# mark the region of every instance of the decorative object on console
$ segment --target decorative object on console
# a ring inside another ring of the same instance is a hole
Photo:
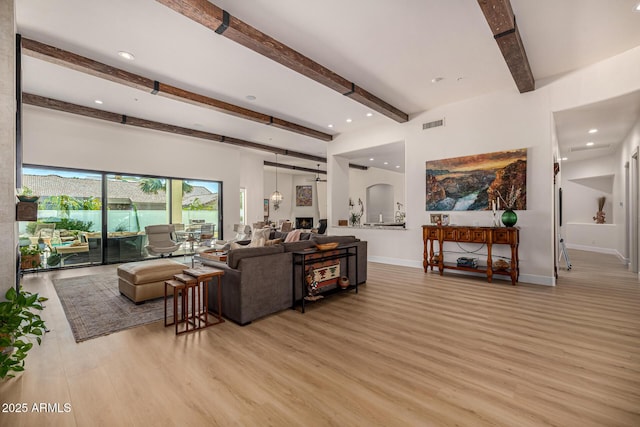
[[[606,199],[607,198],[603,196],[598,198],[598,210],[596,214],[597,215],[593,217],[593,220],[598,224],[603,224],[606,222],[605,217],[605,213],[603,210],[605,203]]]
[[[426,162],[426,200],[425,211],[480,210],[492,209],[491,202],[496,200],[498,191],[506,193],[511,185],[520,190],[522,196],[512,208],[522,210],[526,209],[526,179],[527,149],[512,150],[446,159],[435,160]]]
[[[339,246],[339,242],[330,242],[328,243],[320,243],[316,244],[316,248],[321,251],[330,250],[337,248]]]
[[[345,289],[349,287],[350,283],[349,278],[345,276],[341,276],[338,281],[338,285],[343,289]]]
[[[461,257],[457,258],[457,267],[461,267],[476,268],[478,267],[478,262],[477,258]]]
[[[506,227],[514,227],[517,222],[517,215],[512,209],[508,208],[503,212],[503,213],[501,217],[502,222],[505,226]]]
[[[502,259],[498,259],[492,263],[492,267],[497,271],[506,271],[509,267],[510,265],[506,261]]]

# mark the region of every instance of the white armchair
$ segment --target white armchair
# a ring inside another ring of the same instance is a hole
[[[177,250],[182,244],[176,240],[174,224],[163,224],[161,225],[156,225],[146,226],[145,230],[148,240],[148,245],[145,247],[149,254],[164,257],[165,255],[169,255]]]
[[[235,234],[234,238],[227,240],[216,240],[215,243],[214,248],[218,250],[225,250],[229,248],[230,243],[250,238],[251,232],[251,226],[242,224],[234,224],[233,230],[237,234]]]

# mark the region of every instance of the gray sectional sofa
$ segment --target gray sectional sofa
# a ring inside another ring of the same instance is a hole
[[[294,277],[293,273],[292,252],[314,247],[316,243],[338,242],[343,244],[354,243],[358,246],[358,284],[366,283],[367,277],[367,242],[358,240],[353,236],[334,236],[312,235],[306,240],[261,247],[251,247],[229,250],[226,263],[209,260],[201,256],[196,256],[196,260],[205,265],[223,269],[225,273],[222,277],[222,310],[225,317],[241,325],[245,325],[259,318],[291,307]],[[295,274],[296,286],[296,300],[301,299],[302,279],[301,267],[297,265]],[[355,257],[349,257],[349,278],[352,284],[356,281]],[[217,292],[209,292],[209,307],[218,307]],[[347,259],[341,259],[341,271],[345,271]]]

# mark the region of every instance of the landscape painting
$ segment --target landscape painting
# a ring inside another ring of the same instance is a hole
[[[312,185],[303,185],[301,186],[296,186],[296,206],[312,206]]]
[[[503,210],[508,207],[517,210],[526,210],[526,181],[527,149],[512,150],[430,161],[426,161],[426,211],[459,211],[492,209],[495,203],[496,208]]]

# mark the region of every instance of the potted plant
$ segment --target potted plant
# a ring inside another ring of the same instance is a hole
[[[44,252],[37,246],[24,246],[20,247],[21,259],[21,263],[20,268],[23,270],[37,268],[41,267],[41,254]]]
[[[36,202],[39,198],[39,196],[35,196],[33,195],[33,191],[28,187],[25,186],[18,192],[17,197],[21,202],[32,202],[32,203]]]
[[[48,299],[37,294],[33,294],[22,289],[18,292],[12,287],[5,294],[6,301],[0,302],[0,379],[14,376],[12,372],[19,372],[24,370],[25,359],[29,350],[34,346],[30,340],[35,339],[40,346],[41,338],[46,330],[46,325],[37,312],[43,309],[42,303]]]

